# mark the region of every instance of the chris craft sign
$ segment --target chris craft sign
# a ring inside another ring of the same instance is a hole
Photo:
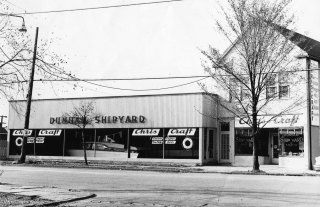
[[[170,129],[168,133],[168,136],[194,136],[195,132],[196,132],[196,128],[179,128],[175,129]]]
[[[160,131],[160,129],[134,129],[132,135],[133,136],[158,136],[158,135]]]
[[[303,116],[299,114],[294,114],[296,115],[282,115],[271,119],[271,116],[258,116],[258,121],[260,124],[260,126],[262,126],[266,123],[265,128],[271,128],[286,127],[303,126],[304,122],[302,118]],[[235,121],[235,127],[248,127],[248,125],[246,123],[248,119],[247,117],[242,117],[244,118],[236,118]]]
[[[55,130],[49,129],[51,130],[41,129],[43,130],[39,130],[38,135],[39,136],[60,136],[62,131],[62,130],[59,129]],[[32,135],[32,131],[34,130],[14,130],[12,134],[12,136],[30,136]],[[25,135],[24,134],[25,131]]]
[[[135,116],[95,116],[94,119],[94,123],[99,124],[118,123],[145,123],[147,118],[141,115],[137,116],[133,115]],[[50,117],[50,124],[75,124],[80,123],[82,122],[81,118],[77,117]]]

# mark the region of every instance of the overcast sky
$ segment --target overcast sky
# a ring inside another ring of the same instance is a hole
[[[199,48],[204,49],[210,44],[218,48],[222,51],[230,45],[214,29],[214,21],[218,14],[217,0],[186,0],[177,2],[116,8],[70,12],[28,15],[24,15],[29,35],[34,35],[36,26],[39,26],[39,39],[50,39],[54,40],[51,44],[50,49],[65,58],[68,62],[64,67],[66,71],[70,71],[80,78],[127,78],[205,75],[201,66]],[[191,84],[169,90],[158,90],[140,91],[118,90],[86,84],[61,83],[52,83],[53,87],[48,84],[44,86],[36,82],[34,90],[34,98],[50,98],[88,96],[99,96],[185,92],[200,91],[198,84]],[[4,0],[13,11],[17,13],[45,11],[137,3],[142,2],[161,1],[158,0],[44,0]],[[319,0],[293,0],[292,7],[297,19],[296,31],[320,41],[320,29]],[[182,79],[184,80],[158,81],[119,81],[99,82],[99,84],[118,88],[139,90],[164,88],[188,83],[198,79]],[[0,114],[7,114],[7,107],[1,98],[1,105]]]

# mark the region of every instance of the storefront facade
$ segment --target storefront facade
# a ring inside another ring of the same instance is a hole
[[[229,146],[233,137],[234,121],[230,120],[219,122],[218,106],[214,100],[218,96],[199,93],[189,94],[152,95],[140,96],[112,97],[39,100],[33,100],[30,121],[30,130],[26,131],[27,141],[27,155],[41,159],[82,159],[83,154],[81,130],[74,125],[74,118],[63,115],[84,103],[91,102],[94,107],[94,122],[86,127],[85,134],[85,146],[87,151],[88,159],[111,160],[144,160],[189,162],[202,164],[208,162],[232,162],[232,152]],[[9,130],[8,140],[9,144],[8,155],[13,158],[19,155],[22,142],[24,117],[22,116],[25,105],[25,101],[11,101],[10,105],[8,126]],[[228,129],[224,131],[219,130],[221,125],[228,125]],[[225,140],[222,144],[220,137],[222,133]]]
[[[258,137],[259,164],[276,164],[282,167],[305,169],[308,169],[308,164],[310,157],[310,140],[308,134],[307,116],[303,113],[293,114],[281,115],[274,118],[270,116],[264,116],[258,117],[263,124],[263,120],[267,120],[269,121],[264,127]],[[235,118],[235,160],[234,165],[241,166],[247,166],[252,164],[252,130],[239,118]],[[312,126],[311,129],[312,138],[317,141],[319,136],[319,126]],[[315,159],[316,154],[315,151],[310,159]]]

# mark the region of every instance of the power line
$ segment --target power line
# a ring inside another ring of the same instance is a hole
[[[118,8],[123,7],[138,6],[145,5],[156,4],[169,3],[187,1],[185,0],[167,0],[163,1],[160,1],[146,2],[127,4],[114,5],[108,6],[92,7],[82,8],[72,9],[54,10],[45,11],[31,12],[21,13],[17,13],[17,15],[23,15],[42,14],[53,13],[72,12],[79,11],[96,10],[101,9]]]
[[[53,79],[55,80],[49,79],[38,79],[33,81],[41,81],[45,82],[49,81],[53,82],[68,81],[72,82],[85,81],[94,81],[92,82],[101,81],[131,81],[150,80],[154,80],[173,79],[184,79],[199,78],[210,77],[210,75],[196,75],[192,76],[182,76],[164,77],[151,77],[133,78],[119,78],[95,79],[82,79],[78,78],[72,79]]]

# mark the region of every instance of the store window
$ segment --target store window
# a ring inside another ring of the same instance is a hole
[[[80,129],[65,129],[65,156],[83,156],[83,142],[82,133]],[[95,130],[93,129],[85,129],[84,132],[85,142],[84,142],[86,150],[90,150],[92,149],[94,144]],[[94,156],[89,153],[88,152],[87,157]]]
[[[131,158],[163,158],[163,129],[159,129],[159,128],[154,129],[148,128],[150,129],[143,128],[145,129],[130,129],[130,148],[135,150],[131,150],[130,155]]]
[[[280,145],[279,154],[281,156],[304,156],[304,142],[303,129],[301,128],[289,128],[285,129],[279,129],[279,137],[280,135],[279,141]]]
[[[253,143],[252,130],[248,128],[238,128],[237,130],[236,128],[235,145],[235,154],[238,155],[252,155],[253,153]],[[257,145],[258,155],[261,156],[268,156],[268,142],[269,144],[268,135],[269,131],[266,129],[261,129],[261,130],[256,140],[257,141]]]
[[[119,152],[127,152],[127,144],[128,138],[127,129],[97,129],[96,132],[96,139],[91,149],[97,151],[103,152],[105,154],[116,154],[112,152],[117,152],[119,155]],[[136,148],[132,148],[133,151]]]
[[[197,128],[172,128],[168,129],[165,129],[165,133],[164,154],[164,158],[169,159],[198,159],[199,155],[199,129]]]
[[[57,129],[43,129],[39,130],[31,129],[26,133],[27,144],[26,145],[26,155],[49,156],[63,156],[63,141],[64,143],[63,134],[63,130]],[[21,153],[21,149],[23,137],[23,130],[18,129],[16,130],[11,130],[10,135],[10,142],[9,155],[18,155]]]
[[[142,158],[173,159],[198,159],[199,149],[199,128],[169,128],[163,129],[155,128],[153,129],[130,129],[130,148],[134,147],[137,150],[133,151],[131,149],[130,157]]]

